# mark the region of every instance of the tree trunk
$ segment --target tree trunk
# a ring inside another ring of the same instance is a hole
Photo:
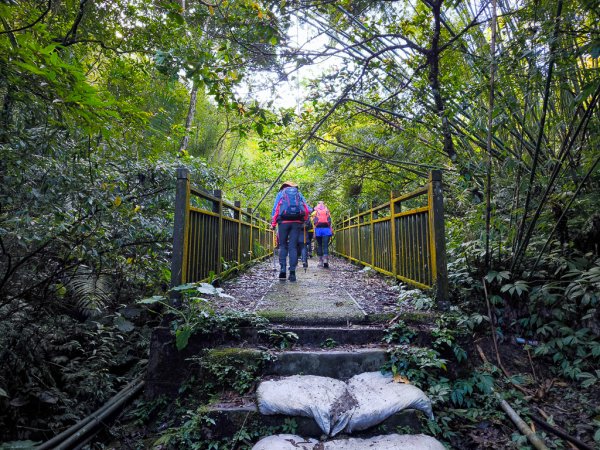
[[[456,152],[453,143],[451,130],[449,121],[445,113],[445,103],[441,92],[439,80],[439,48],[441,21],[441,7],[443,0],[439,0],[431,3],[434,25],[433,35],[431,43],[431,49],[426,52],[429,69],[429,81],[434,100],[436,111],[441,120],[443,139],[444,137],[444,151],[453,162],[456,158]]]
[[[182,139],[179,151],[180,154],[186,152],[188,147],[190,138],[190,133],[193,121],[195,115],[197,98],[198,88],[194,81],[192,88],[190,96],[190,102],[185,128],[185,133]]]

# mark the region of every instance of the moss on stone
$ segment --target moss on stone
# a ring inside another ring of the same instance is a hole
[[[366,317],[366,322],[369,323],[375,324],[376,323],[383,323],[387,322],[395,317],[395,314],[391,313],[375,313],[373,314],[369,314],[367,318]]]
[[[236,348],[216,348],[208,351],[206,355],[206,360],[218,364],[223,364],[234,360],[247,365],[255,365],[264,359],[262,351],[254,349]]]
[[[258,311],[257,314],[258,315],[264,318],[265,318],[271,322],[276,322],[281,321],[285,319],[289,316],[289,311],[275,310],[265,310],[263,311]]]
[[[437,312],[427,311],[412,311],[403,313],[401,317],[405,322],[418,323],[430,324],[435,322],[435,320],[438,316]]]

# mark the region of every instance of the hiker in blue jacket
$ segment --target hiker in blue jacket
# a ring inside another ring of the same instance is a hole
[[[296,268],[298,261],[298,254],[297,245],[300,233],[303,232],[303,225],[309,216],[309,208],[304,198],[298,189],[297,184],[290,181],[286,181],[281,186],[275,200],[272,212],[272,216],[271,225],[278,228],[278,235],[280,248],[279,255],[280,269],[279,278],[285,280],[287,275],[286,270],[287,257],[289,253],[289,281],[293,282],[296,281]]]

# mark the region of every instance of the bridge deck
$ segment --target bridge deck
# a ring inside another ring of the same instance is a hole
[[[364,270],[341,258],[330,257],[330,269],[318,268],[316,258],[309,259],[309,266],[306,271],[300,267],[297,271],[297,282],[278,280],[278,266],[270,259],[258,264],[236,278],[225,283],[224,291],[236,299],[228,301],[226,307],[260,313],[277,322],[329,323],[362,322],[384,314],[398,314],[397,301],[399,290],[392,279],[380,275],[371,270]]]

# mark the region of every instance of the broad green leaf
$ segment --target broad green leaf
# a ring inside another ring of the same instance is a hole
[[[130,332],[134,330],[135,329],[135,325],[134,324],[123,317],[119,316],[115,318],[114,323],[117,328],[122,332]]]
[[[180,350],[184,349],[188,344],[188,342],[192,332],[192,328],[185,326],[178,329],[177,328],[176,335],[176,347],[179,351]]]
[[[151,297],[140,300],[139,300],[135,303],[142,304],[153,304],[165,301],[167,297],[161,296],[153,296]]]
[[[180,292],[180,291],[195,290],[196,286],[196,284],[194,283],[185,283],[187,284],[180,285],[172,288],[171,291]]]
[[[199,293],[204,294],[210,295],[214,295],[218,294],[218,292],[217,288],[216,288],[210,284],[206,283],[201,283],[196,289]]]

